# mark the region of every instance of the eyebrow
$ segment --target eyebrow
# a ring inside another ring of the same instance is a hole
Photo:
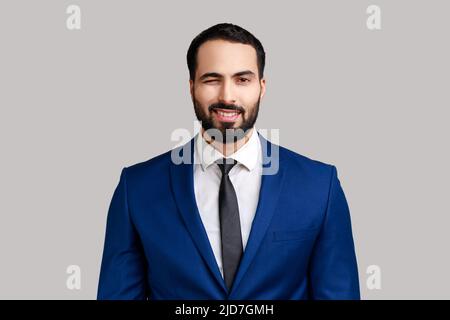
[[[203,74],[199,79],[200,81],[206,78],[212,77],[217,78],[223,78],[223,75],[215,72],[210,72]],[[237,77],[246,75],[255,76],[256,76],[255,73],[250,70],[244,70],[246,71],[241,71],[234,74],[233,75],[232,77]]]

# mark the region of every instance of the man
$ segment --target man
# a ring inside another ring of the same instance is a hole
[[[265,54],[261,43],[249,32],[238,26],[230,24],[218,24],[204,31],[193,40],[188,51],[187,60],[190,73],[190,90],[196,115],[202,126],[200,133],[183,146],[136,165],[123,169],[118,186],[114,193],[108,214],[104,249],[98,291],[98,299],[360,299],[358,275],[348,206],[334,166],[312,160],[266,140],[254,129],[260,102],[266,90],[264,76]],[[188,160],[180,163],[177,154]]]

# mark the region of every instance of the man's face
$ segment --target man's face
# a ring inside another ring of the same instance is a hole
[[[204,43],[199,47],[197,55],[197,67],[195,75],[195,81],[190,80],[190,89],[196,115],[205,130],[215,129],[219,130],[223,138],[221,142],[231,143],[242,138],[247,131],[252,128],[257,118],[260,100],[265,92],[265,79],[259,79],[256,50],[252,46],[239,43],[234,43],[222,40],[211,40]],[[215,135],[216,141],[220,138]],[[234,136],[234,140],[228,139]]]

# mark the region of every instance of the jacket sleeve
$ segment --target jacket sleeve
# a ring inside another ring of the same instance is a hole
[[[347,202],[339,181],[336,168],[332,166],[331,178],[328,199],[327,207],[322,226],[313,250],[310,263],[310,291],[312,299],[327,299],[344,300],[349,299],[360,300],[360,295],[357,264],[352,233],[350,214]]]
[[[106,299],[122,300],[141,299],[146,299],[146,263],[139,237],[131,219],[128,203],[127,188],[126,168],[124,168],[121,174],[119,183],[114,192],[108,212],[103,254],[102,258],[98,288],[97,299],[101,300]]]

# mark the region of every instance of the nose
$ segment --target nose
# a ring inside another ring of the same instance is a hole
[[[221,88],[219,96],[219,102],[226,104],[235,104],[236,100],[234,96],[232,84],[230,81],[224,81]]]

